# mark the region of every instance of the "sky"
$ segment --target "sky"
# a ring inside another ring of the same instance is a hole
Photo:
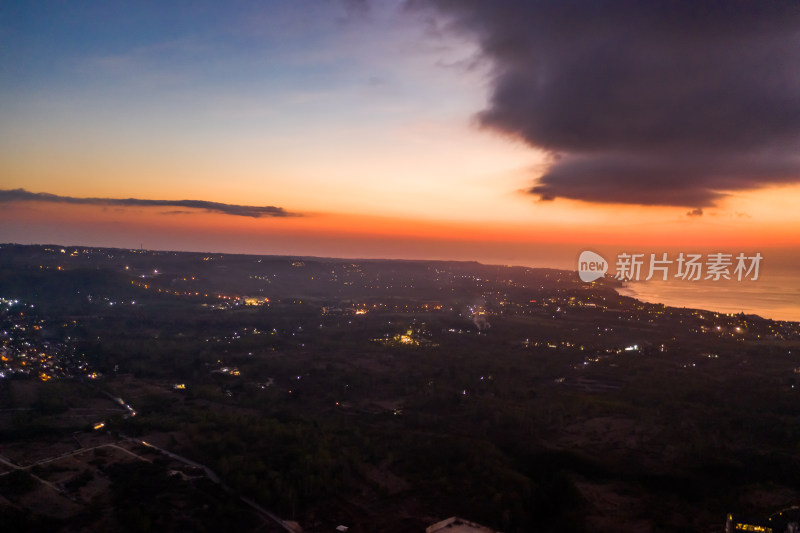
[[[3,2],[0,13],[0,242],[47,243],[266,254],[478,260],[482,262],[571,267],[581,249],[668,251],[765,250],[784,271],[800,274],[793,262],[800,254],[800,4],[795,2],[627,1],[336,0],[253,2]]]

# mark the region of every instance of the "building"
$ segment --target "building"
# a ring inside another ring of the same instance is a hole
[[[486,527],[454,516],[436,523],[426,528],[425,533],[498,533]]]
[[[800,533],[800,507],[794,506],[777,512],[766,518],[759,518],[745,517],[740,515],[728,514],[726,522],[725,533],[747,532],[756,533]]]

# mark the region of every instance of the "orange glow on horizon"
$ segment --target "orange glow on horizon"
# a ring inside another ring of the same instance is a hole
[[[275,235],[305,237],[314,237],[318,239],[355,238],[409,239],[480,243],[484,242],[562,244],[618,246],[622,245],[661,246],[793,246],[800,244],[800,235],[792,225],[776,228],[772,223],[759,223],[742,217],[705,215],[701,217],[664,216],[663,210],[646,218],[642,208],[631,208],[629,213],[609,207],[595,210],[604,214],[602,221],[583,218],[572,223],[564,218],[557,220],[537,220],[527,223],[433,220],[340,213],[311,213],[301,216],[252,218],[211,213],[193,209],[180,209],[131,207],[127,208],[27,202],[7,205],[0,219],[36,222],[55,225],[102,225],[110,232],[119,227],[137,228],[144,234],[166,231],[203,235],[238,235],[253,238]],[[612,222],[615,214],[620,221]]]

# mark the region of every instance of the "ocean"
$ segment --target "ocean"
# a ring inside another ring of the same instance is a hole
[[[747,280],[739,281],[692,281],[672,280],[630,281],[626,287],[618,289],[619,294],[633,297],[649,303],[660,303],[670,306],[702,309],[725,313],[740,313],[753,314],[776,320],[800,321],[800,274],[776,274],[760,276],[756,281]]]

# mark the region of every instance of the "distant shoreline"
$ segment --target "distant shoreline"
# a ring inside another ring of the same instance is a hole
[[[680,308],[701,309],[723,314],[736,313],[754,314],[770,320],[800,322],[800,282],[792,277],[776,277],[759,284],[732,282],[725,283],[672,281],[630,282],[625,287],[613,287],[618,294],[645,302]]]

